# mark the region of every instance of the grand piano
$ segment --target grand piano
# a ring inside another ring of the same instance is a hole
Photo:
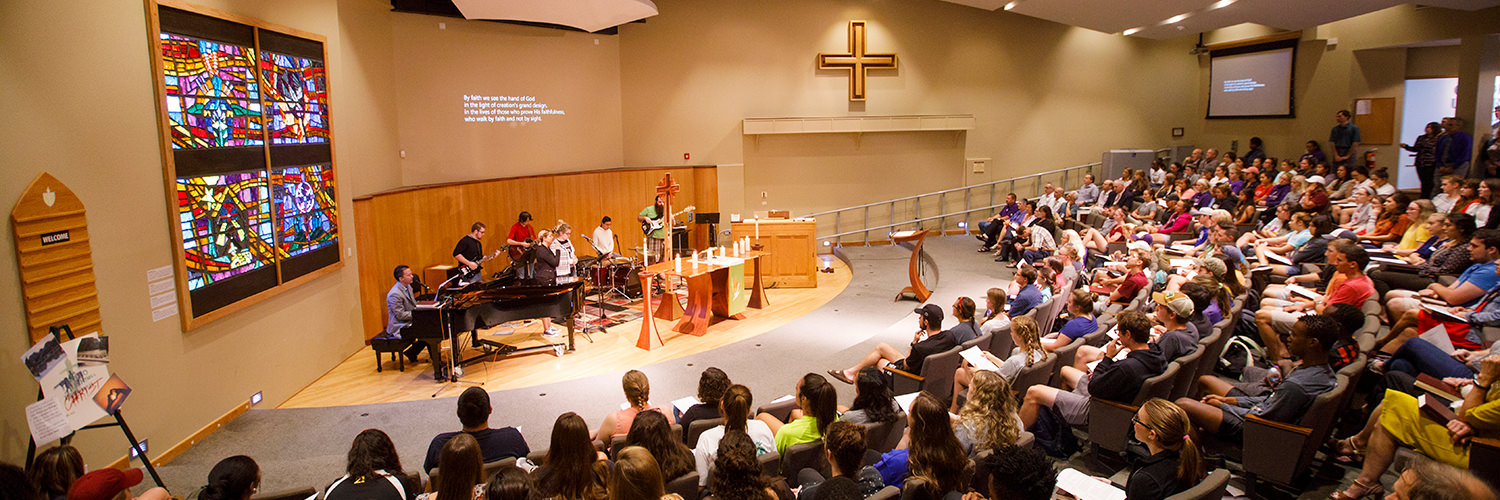
[[[489,280],[440,289],[437,294],[418,297],[418,305],[412,316],[412,325],[403,331],[403,335],[433,341],[448,340],[454,348],[449,368],[489,357],[497,350],[500,355],[537,350],[550,350],[560,354],[574,350],[574,314],[582,299],[583,281],[576,277],[562,277],[549,281],[520,279],[508,269]],[[462,334],[499,325],[506,322],[544,317],[560,320],[567,327],[567,342],[521,348],[473,336],[487,351],[468,359],[458,360],[461,350],[457,348]],[[450,369],[450,380],[456,380],[455,371]]]

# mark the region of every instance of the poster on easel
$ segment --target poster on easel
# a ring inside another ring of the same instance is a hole
[[[27,414],[33,437],[39,443],[51,441],[81,429],[118,410],[130,392],[130,388],[117,376],[110,373],[108,367],[108,338],[92,333],[60,344],[56,337],[48,336],[20,356],[41,387],[42,400],[28,407]]]

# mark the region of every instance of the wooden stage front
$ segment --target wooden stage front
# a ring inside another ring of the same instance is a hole
[[[714,319],[705,336],[701,337],[671,331],[672,321],[656,320],[666,345],[646,351],[635,346],[641,327],[640,319],[611,326],[607,332],[593,334],[593,344],[580,332],[575,335],[576,351],[559,357],[544,349],[491,361],[476,362],[464,367],[464,380],[484,383],[483,387],[488,391],[510,390],[587,377],[644,366],[722,347],[757,336],[795,320],[821,307],[844,290],[850,282],[852,273],[844,263],[834,260],[834,273],[817,273],[817,288],[766,289],[770,307],[750,310],[744,320]],[[429,399],[440,386],[433,381],[431,365],[424,360],[414,365],[408,362],[405,372],[397,371],[397,365],[385,354],[384,372],[376,373],[371,349],[363,347],[282,404],[278,408],[326,407]],[[509,335],[490,337],[520,347],[542,344],[540,323],[534,322]],[[463,389],[456,384],[439,395],[445,397],[457,396]]]

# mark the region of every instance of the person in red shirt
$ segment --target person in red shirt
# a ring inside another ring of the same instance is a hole
[[[1335,270],[1322,293],[1311,298],[1295,293],[1288,293],[1288,301],[1264,297],[1261,302],[1262,307],[1255,315],[1256,325],[1266,349],[1268,359],[1274,363],[1283,357],[1285,349],[1280,340],[1281,335],[1287,335],[1299,317],[1305,314],[1322,314],[1328,305],[1338,303],[1359,307],[1374,294],[1373,282],[1362,271],[1369,262],[1369,257],[1364,248],[1350,240],[1340,239],[1329,244],[1326,256],[1328,265],[1335,266]]]
[[[507,245],[511,246],[509,254],[513,262],[517,264],[518,277],[526,279],[531,277],[531,263],[532,259],[529,250],[534,245],[536,238],[536,230],[531,226],[532,216],[526,211],[521,211],[518,217],[518,222],[512,225],[507,236]]]

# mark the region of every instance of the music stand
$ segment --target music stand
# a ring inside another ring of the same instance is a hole
[[[694,223],[699,224],[708,224],[709,238],[708,245],[711,247],[719,246],[717,244],[718,237],[717,230],[717,226],[720,222],[720,214],[716,212],[711,213],[694,213]]]
[[[449,284],[464,275],[459,273],[440,284],[434,297],[435,301],[439,302],[439,320],[444,336],[450,341],[450,349],[448,364],[448,380],[429,397],[434,397],[455,384],[468,384],[476,386],[483,386],[485,382],[468,381],[460,379],[456,372],[458,367],[458,359],[461,355],[462,348],[456,334],[452,332],[452,328],[446,316],[446,309],[441,306],[442,301],[451,300],[451,296],[446,298],[441,295],[447,290]],[[433,368],[436,370],[436,361]]]

